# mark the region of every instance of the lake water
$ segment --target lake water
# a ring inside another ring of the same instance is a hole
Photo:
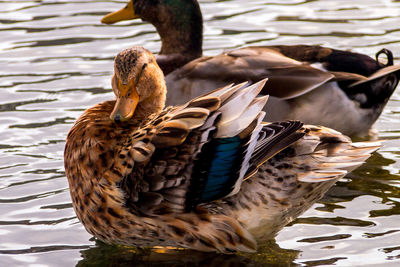
[[[63,165],[63,151],[67,132],[76,118],[88,107],[113,97],[110,84],[114,54],[132,45],[142,45],[154,52],[158,51],[161,43],[153,27],[140,21],[130,21],[111,26],[99,24],[102,16],[123,6],[125,1],[87,0],[0,0],[0,7],[0,213],[0,266],[84,266],[93,265],[114,266],[183,265],[236,266],[268,264],[307,265],[400,265],[400,151],[399,147],[400,135],[400,91],[395,92],[375,127],[386,145],[363,166],[337,183],[321,201],[278,234],[276,240],[262,245],[257,254],[224,255],[200,253],[182,250],[166,253],[162,250],[137,249],[106,245],[95,241],[84,229],[73,212]],[[382,48],[390,49],[395,56],[395,62],[400,63],[400,1],[378,0],[278,0],[272,1],[248,0],[200,1],[205,21],[204,55],[214,55],[226,49],[250,45],[297,44],[316,44],[343,49],[350,49],[373,56]]]

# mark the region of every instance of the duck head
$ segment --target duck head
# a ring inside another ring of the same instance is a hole
[[[144,21],[149,22],[154,25],[161,38],[162,45],[157,59],[160,66],[164,72],[166,74],[194,59],[199,58],[202,54],[203,23],[201,11],[197,0],[131,0],[123,9],[109,14],[104,17],[101,22],[107,24],[112,24],[120,21],[140,18]]]
[[[135,114],[135,118],[142,117],[146,117],[153,113],[160,112],[163,108],[165,103],[166,87],[163,74],[157,63],[153,54],[147,50],[141,47],[132,47],[121,52],[116,56],[114,64],[114,74],[112,78],[112,88],[116,96],[116,100],[114,108],[110,116],[111,120],[118,123],[130,120]]]

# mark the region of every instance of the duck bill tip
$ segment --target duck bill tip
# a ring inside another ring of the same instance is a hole
[[[133,115],[136,109],[137,105],[139,101],[139,97],[134,96],[133,98],[123,97],[118,97],[113,110],[110,115],[110,118],[113,122],[118,123],[124,122],[130,120]]]
[[[125,7],[120,10],[110,13],[106,15],[101,19],[101,23],[106,24],[113,24],[120,21],[136,19],[140,17],[135,13],[132,1],[130,1]]]

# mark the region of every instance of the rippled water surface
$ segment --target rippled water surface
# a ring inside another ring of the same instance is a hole
[[[156,250],[141,250],[105,245],[94,240],[77,220],[73,211],[63,166],[63,151],[66,134],[74,121],[88,106],[113,97],[110,88],[113,56],[119,51],[132,45],[143,45],[155,53],[161,44],[153,27],[140,21],[130,21],[111,26],[99,24],[101,17],[108,12],[121,8],[125,1],[85,0],[58,0],[14,1],[0,0],[0,240],[0,266],[65,266],[99,264],[108,265],[144,265],[149,262],[161,265],[238,263],[258,265],[262,263],[313,265],[336,264],[341,265],[390,264],[399,266],[400,260],[400,181],[399,176],[400,92],[395,93],[375,127],[380,138],[385,140],[385,146],[362,167],[341,181],[320,201],[298,219],[279,233],[275,240],[261,246],[257,254],[225,255],[206,254],[184,251],[175,251],[166,254]],[[204,54],[213,55],[225,49],[249,45],[280,44],[319,44],[342,49],[351,49],[372,56],[383,47],[392,50],[398,64],[400,52],[400,1],[378,0],[316,0],[312,1],[290,0],[263,1],[259,0],[200,1],[205,21]]]

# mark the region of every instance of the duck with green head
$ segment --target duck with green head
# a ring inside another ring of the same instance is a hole
[[[159,53],[157,57],[157,61],[165,75],[193,60],[202,56],[203,23],[200,8],[197,2],[192,0],[186,1],[177,0],[159,1],[130,1],[125,8],[108,15],[102,19],[103,23],[111,24],[123,20],[142,18],[151,18],[149,21],[155,26],[162,40],[162,45]]]
[[[265,114],[262,110],[268,97],[257,96],[264,86],[265,80],[249,86],[243,84],[225,86],[191,100],[183,105],[164,108],[166,92],[166,87],[163,74],[152,53],[140,47],[133,47],[118,54],[115,59],[112,86],[116,100],[106,101],[88,109],[78,118],[68,134],[64,154],[65,169],[74,210],[88,232],[106,243],[134,246],[169,246],[228,253],[237,251],[252,252],[256,251],[258,243],[271,238],[283,227],[315,203],[336,181],[361,164],[380,146],[377,142],[352,143],[350,139],[335,131],[324,127],[305,126],[299,121],[267,123],[261,122]]]
[[[270,95],[270,102],[266,109],[268,121],[298,119],[306,123],[322,125],[336,129],[348,135],[366,136],[381,113],[399,81],[400,65],[393,65],[393,57],[390,51],[383,49],[377,53],[376,60],[362,54],[323,47],[302,45],[245,47],[225,52],[216,56],[202,56],[202,16],[197,0],[131,0],[126,7],[103,18],[101,22],[110,24],[123,20],[140,18],[154,25],[161,38],[162,44],[157,60],[165,75],[169,92],[167,99],[167,104],[179,104],[214,88],[222,86],[228,82],[241,82],[246,81],[254,83],[264,78],[269,78],[269,86],[265,87],[261,93]],[[388,63],[382,64],[377,58],[382,55],[386,57]]]

